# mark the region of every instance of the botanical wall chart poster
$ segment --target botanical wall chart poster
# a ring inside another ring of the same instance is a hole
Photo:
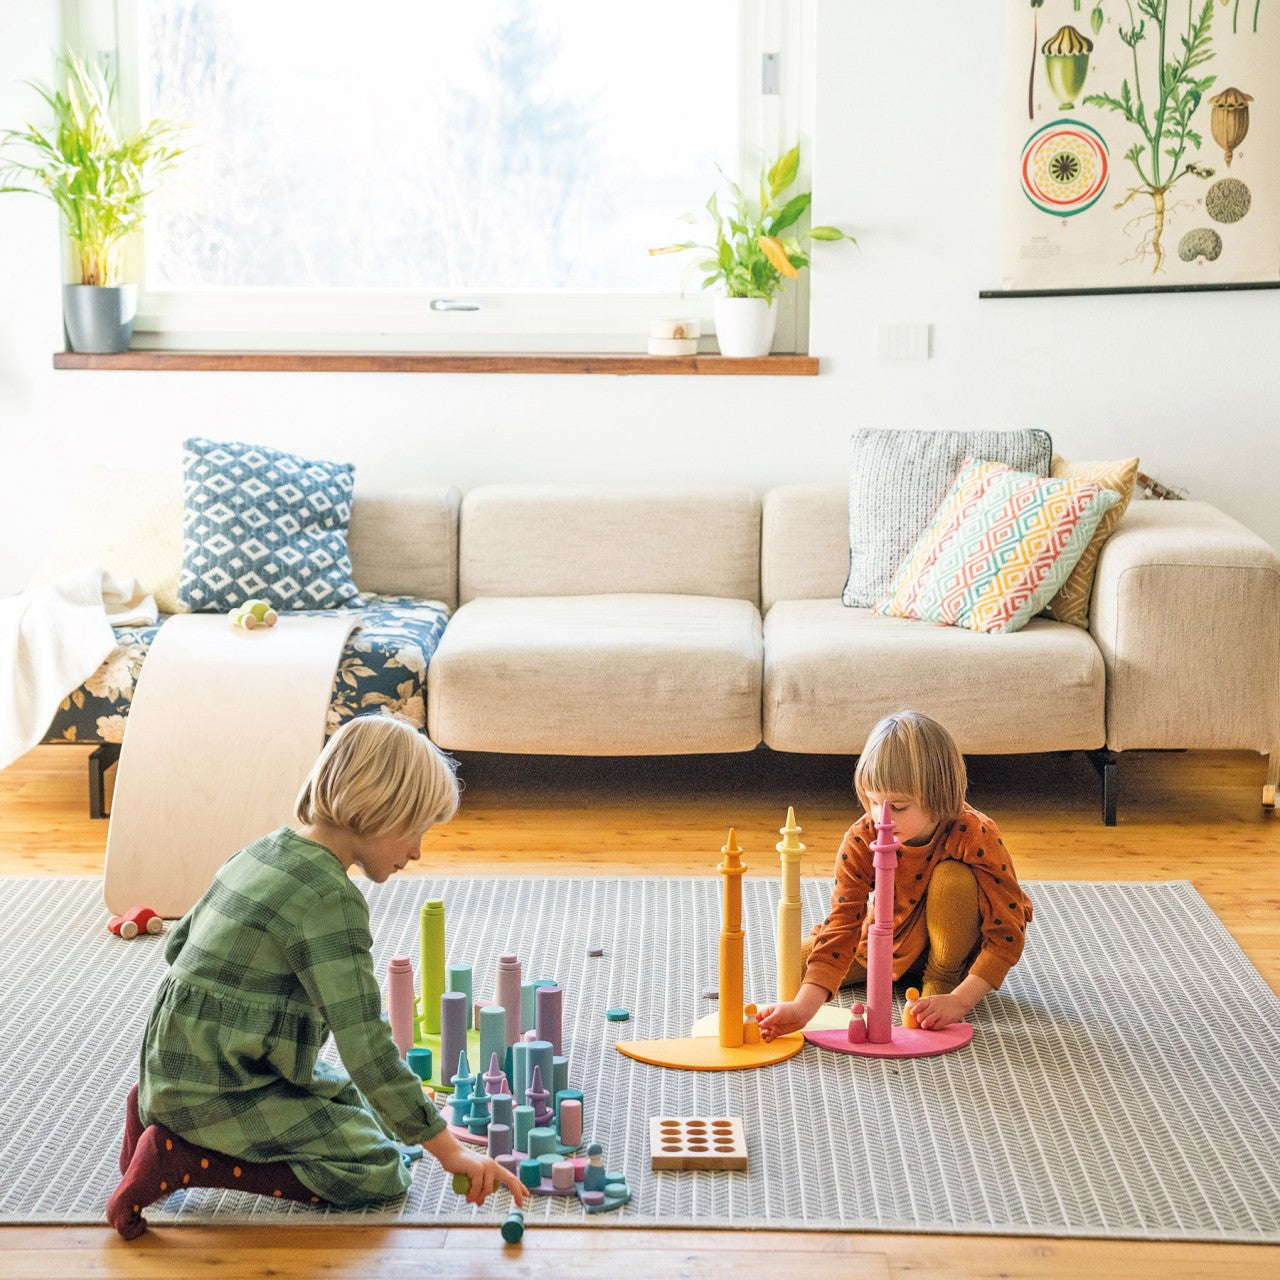
[[[1280,4],[1265,0],[1007,0],[1004,288],[1008,290],[1179,286],[1280,281]]]

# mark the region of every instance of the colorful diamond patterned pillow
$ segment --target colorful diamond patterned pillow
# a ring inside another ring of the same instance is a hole
[[[884,615],[925,620],[986,632],[1010,633],[1022,627],[1056,594],[1091,541],[1099,521],[1118,499],[1114,492],[1086,482],[1038,477],[999,464],[967,458],[932,521],[893,577],[888,596],[872,610]]]
[[[218,443],[200,437],[184,441],[184,499],[182,568],[178,588],[179,601],[195,612],[214,612],[232,609],[250,598],[266,598],[277,611],[343,607],[357,596],[346,539],[355,469],[349,464],[311,460],[275,449],[243,443]]]

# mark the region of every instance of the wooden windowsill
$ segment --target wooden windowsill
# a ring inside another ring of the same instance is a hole
[[[674,357],[626,353],[577,354],[541,353],[488,354],[470,353],[255,352],[136,350],[115,354],[54,353],[54,369],[105,370],[321,372],[591,374],[635,375],[814,376],[820,371],[817,356],[777,354],[759,358],[728,358],[714,354]]]

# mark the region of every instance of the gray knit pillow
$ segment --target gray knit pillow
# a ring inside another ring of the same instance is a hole
[[[849,525],[850,571],[841,597],[845,606],[870,607],[885,596],[894,574],[932,518],[966,457],[1003,463],[1018,470],[1041,476],[1049,475],[1053,449],[1050,435],[1035,428],[1005,431],[950,431],[859,429],[851,436]]]

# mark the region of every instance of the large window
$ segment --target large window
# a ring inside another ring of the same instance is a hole
[[[800,47],[791,32],[801,0],[647,0],[642,6],[587,0],[378,0],[361,7],[334,0],[117,0],[114,37],[126,113],[178,115],[189,123],[189,150],[152,203],[140,250],[144,292],[137,332],[141,345],[500,349],[641,349],[651,315],[710,314],[686,255],[650,257],[646,248],[690,236],[679,215],[702,207],[722,167],[731,178],[751,173],[794,137],[798,123],[783,94],[762,80],[762,54]],[[795,320],[781,327],[782,345],[795,338]]]

